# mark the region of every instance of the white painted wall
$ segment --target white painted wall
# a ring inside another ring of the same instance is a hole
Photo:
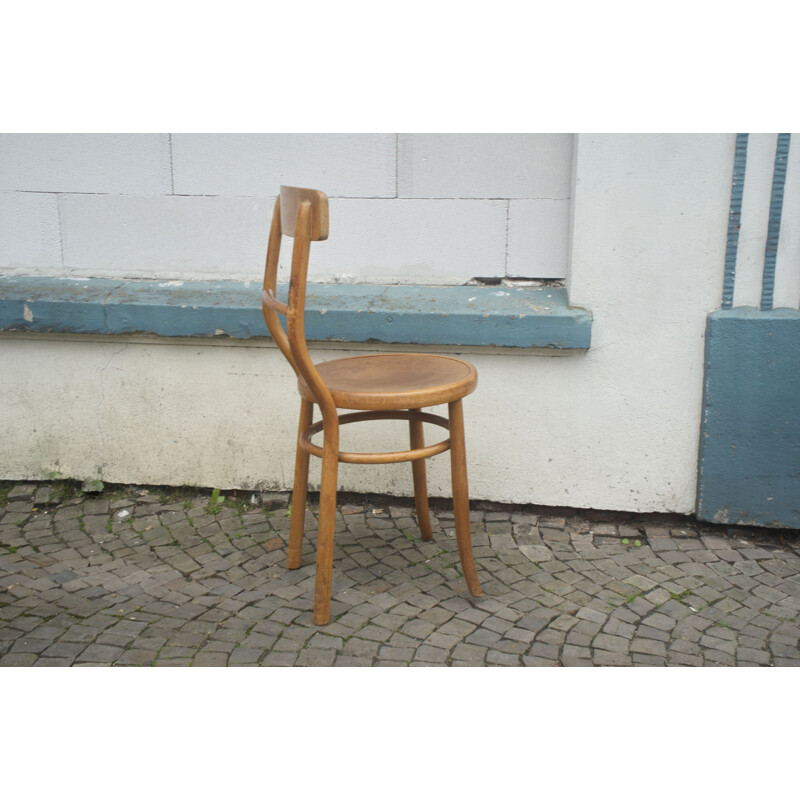
[[[734,144],[734,135],[578,135],[568,282],[571,302],[593,311],[592,347],[587,353],[553,356],[504,351],[464,351],[480,373],[479,389],[465,401],[472,497],[501,501],[631,510],[690,513],[694,510],[705,317],[720,306]],[[44,478],[49,471],[110,481],[286,488],[291,480],[296,411],[292,373],[271,344],[144,339],[4,335],[0,349],[0,419],[4,432],[0,477]],[[482,232],[458,258],[471,259],[470,248],[482,248],[476,261],[514,254],[515,236],[498,246],[494,225],[504,232],[504,207],[510,215],[543,198],[395,199],[334,198],[330,241],[312,249],[312,264],[340,237],[354,241],[361,225],[407,206],[411,244],[392,239],[390,244],[408,248],[409,258],[425,258],[426,248],[446,248],[460,218],[429,234],[415,224],[416,203],[438,205],[438,220],[448,220],[447,204],[477,209],[470,225]],[[120,209],[141,197],[59,197],[65,221],[75,220],[76,230],[89,229],[93,215],[105,213],[94,229],[97,249],[65,236],[64,253],[96,258],[94,270],[109,262],[114,234],[145,248],[142,235],[115,222],[122,212],[101,212],[105,203]],[[219,205],[206,222],[225,217],[222,227],[235,229],[228,245],[236,260],[257,243],[235,209],[254,207],[252,219],[262,214],[260,198],[164,197],[158,203]],[[377,468],[342,465],[340,487],[345,490],[412,494],[410,470],[405,464]],[[188,214],[180,235],[210,272],[224,264],[224,248],[185,241],[205,228]],[[400,422],[393,440],[371,427],[342,443],[345,449],[398,448],[406,432]],[[441,456],[429,462],[431,493],[449,495],[448,460]],[[167,240],[171,222],[181,217],[165,210],[166,221],[149,211],[147,226]],[[318,348],[319,360],[369,350],[355,346]],[[363,268],[375,269],[381,250],[373,243],[364,251]],[[395,277],[404,262],[389,252],[384,262]],[[421,139],[415,154],[435,152],[439,142]],[[171,263],[179,264],[179,247],[153,249],[168,252]],[[346,267],[328,254],[330,275]],[[533,233],[519,247],[535,247]]]
[[[571,377],[566,402],[575,449],[561,451],[560,467],[581,490],[581,505],[648,510],[671,510],[689,513],[694,509],[706,315],[720,308],[735,139],[731,134],[580,136],[578,142],[571,264],[568,284],[571,303],[592,309],[592,346]]]
[[[281,184],[317,187],[331,196],[331,240],[319,253],[311,279],[318,282],[462,284],[476,276],[562,278],[566,275],[573,138],[571,134],[0,134],[0,274],[60,275],[82,277],[257,280],[261,272],[274,197]]]

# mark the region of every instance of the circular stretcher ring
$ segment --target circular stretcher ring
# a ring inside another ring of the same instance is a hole
[[[449,438],[438,443],[413,450],[385,453],[365,453],[339,452],[338,457],[339,462],[347,463],[370,464],[395,463],[427,458],[450,449],[450,442]],[[388,419],[413,420],[434,424],[449,430],[449,420],[441,416],[422,412],[402,411],[370,411],[350,413],[339,416],[338,420],[341,425],[355,422]],[[323,448],[311,443],[311,437],[323,430],[324,422],[320,421],[311,425],[300,435],[299,444],[306,452],[321,458],[323,454]]]

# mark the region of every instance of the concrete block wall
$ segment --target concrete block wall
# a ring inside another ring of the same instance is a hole
[[[0,273],[15,274],[137,278],[258,280],[261,274],[273,202],[279,184],[312,186],[327,192],[331,199],[331,238],[316,249],[312,280],[320,282],[462,284],[475,277],[518,276],[559,279],[566,276],[574,136],[566,134],[163,134],[1,134],[0,144]],[[285,280],[290,247],[282,257]]]
[[[544,232],[560,240],[555,220],[570,217],[568,281],[569,301],[592,312],[591,349],[558,355],[489,348],[452,348],[478,367],[480,384],[465,404],[471,497],[506,502],[687,513],[695,509],[706,315],[721,307],[735,134],[578,134],[572,197],[542,165],[561,159],[565,175],[572,163],[572,137],[456,137],[376,135],[311,138],[341,149],[356,141],[343,182],[361,174],[363,196],[335,193],[321,172],[301,177],[331,192],[332,238],[313,249],[314,272],[354,280],[381,275],[427,283],[484,275],[542,274],[529,265],[553,260]],[[184,483],[204,486],[289,488],[292,477],[296,408],[293,374],[269,340],[179,340],[134,335],[88,337],[9,332],[0,336],[0,422],[7,433],[0,446],[0,478],[45,478],[50,471],[123,483]],[[162,278],[260,276],[271,197],[217,192],[247,189],[250,163],[265,140],[247,139],[229,151],[224,166],[190,170],[188,149],[197,148],[194,159],[212,161],[213,139],[176,136],[150,140],[150,181],[168,176],[175,194],[66,192],[54,181],[29,192],[13,186],[1,195],[11,232],[29,223],[32,230],[17,237],[14,269],[33,274],[102,274],[104,268],[145,275],[156,258]],[[347,465],[341,471],[341,490],[412,494],[411,470],[404,464],[378,469]],[[340,344],[314,347],[313,358],[320,360],[364,352],[392,350],[392,346]],[[380,450],[371,425],[347,432],[344,450]],[[432,495],[449,495],[448,460],[433,458],[429,475]],[[309,156],[295,156],[297,169],[322,170]],[[288,180],[278,164],[264,182],[273,186]],[[401,449],[407,431],[399,424],[388,449]],[[157,145],[166,141],[171,158],[166,168]],[[11,139],[0,138],[0,147],[7,161]],[[112,180],[102,169],[94,171],[93,181]],[[338,160],[329,157],[323,169],[339,169]],[[548,156],[524,158],[523,149]],[[517,196],[529,184],[531,197]]]

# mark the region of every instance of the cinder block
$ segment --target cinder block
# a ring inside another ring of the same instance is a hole
[[[434,198],[542,198],[565,199],[570,197],[573,143],[574,136],[570,134],[463,134],[399,134],[398,152],[398,188],[400,197]]]
[[[64,263],[67,270],[75,274],[136,277],[258,279],[263,270],[273,199],[206,197],[150,197],[103,195],[63,195],[61,199]]]
[[[22,271],[61,268],[61,261],[57,200],[56,195],[22,192],[0,192],[0,268],[9,271]]]
[[[278,133],[238,134],[172,134],[173,160],[176,193],[239,196],[268,196],[276,194],[281,184],[317,188],[334,197],[394,197],[396,189],[396,134],[296,134]]]
[[[504,201],[456,200],[375,200],[333,199],[330,204],[330,239],[312,247],[310,280],[320,282],[329,281],[422,284],[462,284],[476,276],[500,276],[504,275],[506,210]],[[287,239],[281,257],[280,279],[288,281],[291,248]]]
[[[0,190],[16,190],[50,192],[75,192],[129,194],[167,194],[171,192],[171,182],[168,134],[37,133],[27,134],[0,134]]]
[[[97,195],[65,195],[61,197],[64,265],[74,274],[182,279],[200,278],[258,280],[262,274],[274,198],[101,196]],[[460,284],[478,275],[504,275],[506,214],[504,201],[364,200],[332,199],[330,239],[312,246],[310,281],[442,284]],[[287,281],[293,240],[284,238],[279,278]]]
[[[510,200],[509,207],[508,252],[507,275],[543,278],[565,278],[567,269],[570,207],[571,200]]]

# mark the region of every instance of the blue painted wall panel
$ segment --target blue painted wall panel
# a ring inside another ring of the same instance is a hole
[[[788,309],[761,311],[751,308],[737,308],[717,312],[709,316],[706,335],[706,366],[700,448],[697,517],[713,522],[800,529],[800,312]]]

